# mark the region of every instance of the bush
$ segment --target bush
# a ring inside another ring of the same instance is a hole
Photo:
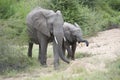
[[[6,71],[13,70],[18,70],[23,69],[27,67],[29,67],[27,66],[31,64],[31,61],[25,56],[27,55],[24,55],[22,51],[24,51],[20,49],[20,47],[10,44],[10,40],[9,42],[4,39],[5,38],[0,38],[0,72],[2,73]]]
[[[0,0],[0,18],[4,19],[8,18],[13,15],[15,14],[13,13],[15,13],[12,5],[18,2],[15,0]]]
[[[49,4],[50,8],[55,11],[57,10],[61,10],[62,13],[65,21],[73,23],[74,22],[78,22],[79,20],[78,16],[79,18],[79,12],[78,14],[79,9],[79,5],[76,0],[51,0],[51,4]]]
[[[120,0],[109,0],[109,4],[112,9],[118,11],[120,11]]]
[[[61,10],[64,17],[64,19],[65,21],[73,23],[76,22],[80,25],[83,31],[83,34],[86,35],[91,35],[99,31],[103,30],[108,29],[111,24],[117,24],[118,26],[119,22],[119,17],[118,19],[119,13],[115,11],[111,8],[109,4],[110,4],[110,1],[106,0],[103,0],[101,3],[101,0],[51,0],[51,4],[49,4],[50,9],[52,9],[56,11],[57,10]]]
[[[20,19],[15,19],[17,20],[11,19],[7,19],[9,20],[0,20],[0,25],[2,30],[1,34],[3,35],[0,35],[0,37],[4,37],[5,39],[10,40],[13,42],[15,43],[13,44],[18,44],[25,45],[27,43],[28,39],[26,28],[26,24],[25,24],[24,20]]]
[[[14,10],[14,14],[11,15],[8,19],[0,20],[0,25],[3,29],[3,33],[4,32],[6,33],[2,36],[6,37],[6,39],[13,39],[12,41],[16,42],[17,43],[21,43],[19,44],[24,43],[25,43],[25,45],[28,40],[27,34],[26,31],[26,16],[29,12],[30,10],[37,6],[41,6],[40,5],[43,6],[43,3],[42,5],[40,4],[44,1],[45,2],[44,0],[27,0],[29,1],[23,0],[21,0],[12,5],[12,9]]]
[[[103,26],[106,26],[105,22],[106,23],[107,23],[106,20],[102,19],[104,18],[103,15],[92,9],[91,9],[88,7],[81,4],[79,4],[81,3],[77,1],[79,0],[51,0],[50,8],[54,10],[59,10],[57,9],[61,10],[64,17],[64,20],[71,23],[77,22],[81,27],[83,31],[83,34],[86,35],[90,35],[95,33],[101,30],[102,30]]]
[[[24,48],[22,48],[19,46],[23,45],[22,46],[23,47],[24,44],[25,45],[28,40],[27,34],[26,31],[26,25],[25,21],[27,13],[32,9],[37,6],[42,4],[40,3],[45,0],[42,0],[12,0],[0,0],[0,18],[3,18],[1,19],[0,20],[0,74],[1,74],[7,71],[18,70],[23,69],[29,66],[30,65],[34,64],[33,60],[31,60],[25,55],[24,54]]]
[[[24,69],[24,68],[28,67],[28,66],[33,64],[33,62],[29,59],[28,58],[25,54],[24,56],[24,48],[17,45],[15,45],[15,42],[14,44],[13,39],[8,39],[8,38],[7,34],[9,35],[9,34],[8,32],[6,35],[6,31],[4,29],[5,27],[0,25],[0,74],[1,74],[7,71],[16,70]]]

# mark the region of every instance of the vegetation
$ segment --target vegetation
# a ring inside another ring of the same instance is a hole
[[[12,40],[9,39],[9,40],[6,39],[10,38],[3,33],[6,33],[2,31],[4,30],[0,27],[0,36],[4,36],[2,37],[0,37],[0,74],[1,74],[14,70],[20,71],[18,70],[24,69],[30,65],[32,65],[34,62],[28,58],[24,53],[23,55],[24,48],[14,44],[14,46]],[[13,33],[9,34],[9,33],[7,34],[13,36]]]
[[[14,69],[16,70],[23,69],[34,63],[35,62],[31,62],[24,54],[27,54],[22,50],[24,50],[23,47],[21,51],[21,46],[26,45],[26,43],[28,40],[28,38],[26,32],[26,24],[25,22],[26,16],[30,10],[32,10],[34,7],[39,6],[45,8],[51,9],[56,11],[57,9],[61,10],[65,21],[73,23],[76,22],[80,25],[84,33],[82,33],[86,36],[89,36],[99,31],[107,29],[113,27],[118,26],[120,23],[120,0],[0,0],[0,72],[5,72],[5,70],[9,70]],[[75,79],[78,80],[83,80],[81,79]],[[20,46],[18,47],[15,46]]]
[[[101,30],[104,30],[110,28],[108,27],[114,24],[118,25],[120,20],[119,21],[120,16],[119,15],[120,13],[114,9],[112,8],[111,3],[114,0],[101,0],[103,1],[99,0],[50,0],[53,2],[50,4],[50,8],[56,10],[61,10],[64,16],[64,19],[65,21],[73,23],[76,22],[81,26],[84,33],[84,35],[90,35],[95,33]],[[117,3],[120,2],[120,1],[117,1]],[[118,8],[118,5],[117,6]]]

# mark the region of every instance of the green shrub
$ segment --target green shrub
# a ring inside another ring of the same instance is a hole
[[[18,0],[1,0],[0,3],[1,4],[0,7],[1,8],[0,11],[1,11],[0,14],[1,18],[9,18],[5,24],[6,28],[6,31],[8,31],[8,33],[12,33],[7,36],[9,38],[15,38],[16,40],[16,37],[23,40],[22,37],[25,38],[26,38],[26,24],[25,22],[26,16],[30,10],[32,10],[34,7],[39,6],[45,8],[52,9],[56,11],[57,10],[61,10],[65,21],[73,23],[76,22],[82,27],[84,33],[82,34],[86,35],[90,35],[95,33],[101,30],[104,30],[108,28],[110,24],[120,24],[119,21],[120,21],[119,17],[119,13],[113,10],[113,7],[119,11],[116,6],[120,2],[117,0],[116,1],[110,0],[111,1],[105,0],[70,0]],[[111,3],[114,2],[113,4]],[[5,5],[6,4],[8,5]],[[5,11],[2,11],[3,10]]]
[[[110,1],[106,0],[101,0],[103,1],[99,0],[51,0],[51,4],[48,4],[48,7],[49,5],[50,9],[52,9],[56,11],[57,10],[61,10],[65,21],[73,23],[76,22],[80,25],[83,31],[83,34],[86,35],[91,35],[99,31],[104,30],[109,28],[110,24],[117,24],[118,26],[119,22],[119,17],[118,19],[119,13],[113,10],[110,6]]]
[[[20,45],[16,45],[14,41],[16,41],[10,38],[10,40],[8,37],[16,32],[17,31],[15,30],[13,30],[9,28],[9,30],[8,28],[5,28],[5,24],[3,22],[0,26],[0,74],[1,74],[7,71],[18,70],[24,69],[30,65],[34,64],[33,63],[33,61],[32,61],[25,55],[24,54],[24,48],[19,46]],[[7,29],[8,29],[8,31],[6,30]],[[12,31],[16,31],[14,32]],[[8,33],[9,32],[11,33]]]
[[[4,18],[2,19],[0,19],[0,74],[4,73],[8,71],[17,70],[17,71],[23,69],[24,69],[31,65],[35,64],[34,61],[28,58],[23,51],[24,51],[24,48],[22,48],[18,45],[24,46],[28,39],[26,31],[26,26],[25,19],[28,12],[36,6],[41,4],[38,4],[42,1],[38,0],[33,0],[29,1],[23,0],[17,2],[13,4],[11,0],[1,0],[0,3],[1,4],[3,5],[0,5],[0,10],[1,8],[5,10],[6,11],[0,12],[0,18]],[[9,5],[5,5],[7,3],[9,3]],[[3,3],[4,1],[4,4]],[[6,18],[8,19],[5,19]]]
[[[26,25],[24,20],[20,19],[14,19],[16,20],[12,19],[7,19],[9,20],[0,20],[0,25],[2,30],[1,34],[3,35],[0,35],[0,36],[6,38],[4,39],[11,40],[13,42],[15,43],[13,44],[19,44],[23,45],[27,43],[28,39],[26,28]]]
[[[17,70],[23,69],[27,67],[28,67],[29,64],[30,66],[30,60],[24,55],[22,51],[24,50],[22,49],[21,51],[20,47],[10,44],[10,41],[6,41],[4,38],[0,38],[0,72],[3,73],[8,70],[9,71],[10,70],[14,70],[12,69]]]
[[[14,10],[14,14],[12,14],[9,18],[4,20],[0,20],[0,25],[3,29],[3,33],[4,32],[6,33],[2,36],[6,37],[6,39],[13,39],[14,42],[22,44],[20,43],[26,43],[28,40],[26,28],[26,16],[29,12],[31,10],[35,7],[38,6],[43,6],[46,4],[41,4],[41,3],[46,1],[43,0],[21,0],[19,1],[14,4],[12,4],[12,9]],[[3,0],[6,2],[8,2],[11,0],[7,1]],[[8,12],[5,13],[8,14]]]
[[[109,4],[112,9],[118,11],[120,11],[120,0],[109,0]]]
[[[15,13],[12,5],[18,2],[15,0],[0,0],[0,18],[4,19],[8,18],[13,15],[15,14],[13,13]]]
[[[78,14],[79,9],[79,5],[76,0],[51,0],[51,4],[49,4],[50,8],[55,11],[57,10],[61,10],[65,21],[73,23],[74,22],[78,22],[79,20],[78,16],[79,18],[79,12]]]
[[[90,35],[95,33],[101,30],[104,30],[102,29],[104,25],[105,27],[107,23],[106,20],[105,21],[103,15],[94,10],[91,9],[86,6],[84,6],[77,1],[79,0],[51,0],[50,8],[56,11],[57,10],[61,10],[64,17],[64,19],[65,21],[73,23],[76,22],[80,25],[83,31],[83,34],[86,35]]]

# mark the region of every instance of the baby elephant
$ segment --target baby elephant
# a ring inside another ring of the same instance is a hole
[[[75,56],[76,45],[77,41],[78,43],[82,42],[85,42],[87,47],[89,45],[88,41],[83,39],[82,36],[82,31],[79,25],[76,23],[74,25],[70,23],[66,22],[65,21],[63,27],[64,31],[64,35],[66,39],[64,42],[63,49],[65,53],[66,48],[68,53],[67,57],[72,59],[73,61],[75,59],[74,54]]]

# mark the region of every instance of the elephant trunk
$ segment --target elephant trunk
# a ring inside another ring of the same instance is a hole
[[[89,46],[89,42],[88,41],[81,38],[80,37],[78,43],[83,42],[87,43],[86,44],[86,46]]]
[[[81,41],[86,43],[86,46],[89,46],[89,42],[86,40]]]
[[[61,47],[58,51],[59,51],[59,55],[62,60],[69,64],[70,63],[68,59],[66,59],[64,53],[63,55],[63,51]]]
[[[56,17],[53,24],[53,28],[54,40],[55,44],[54,45],[55,50],[54,51],[56,55],[56,53],[59,54],[55,56],[58,56],[59,55],[61,59],[67,63],[69,63],[69,61],[65,58],[62,47],[64,36],[63,25],[64,21],[61,13],[58,9],[58,11],[56,11]]]
[[[57,37],[56,36],[55,41],[58,51],[58,53],[60,57],[64,62],[69,63],[70,63],[69,60],[65,57],[62,47],[63,41],[64,40],[59,37]]]

